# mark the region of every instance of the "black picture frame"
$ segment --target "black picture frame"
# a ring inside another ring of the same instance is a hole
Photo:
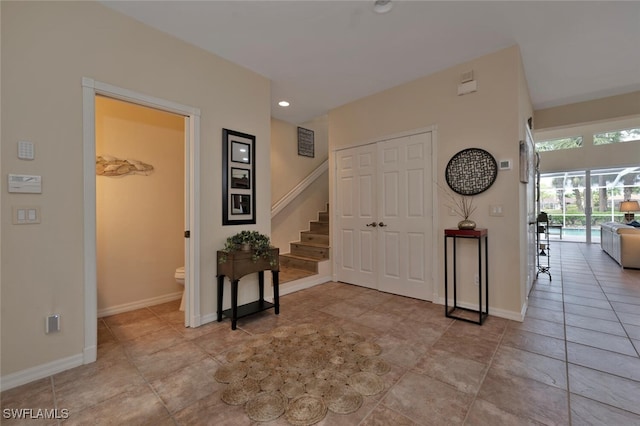
[[[223,129],[222,136],[222,226],[233,225],[256,224],[256,175],[255,171],[256,145],[256,138],[252,135],[228,129]]]
[[[231,177],[230,188],[237,189],[251,189],[251,170],[242,168],[231,167]]]
[[[301,156],[314,157],[314,131],[306,128],[298,127],[298,155]]]
[[[251,213],[251,195],[245,194],[237,194],[233,193],[235,194],[231,194],[231,215],[246,215]]]
[[[231,141],[231,152],[230,154],[232,162],[236,163],[251,164],[251,145],[246,143],[235,141]]]

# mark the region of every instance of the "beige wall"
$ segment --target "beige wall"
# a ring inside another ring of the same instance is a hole
[[[272,205],[277,202],[289,192],[301,181],[311,173],[327,159],[328,147],[328,117],[325,115],[299,125],[314,131],[314,142],[315,154],[313,158],[298,155],[297,144],[297,126],[272,118],[271,139],[272,137],[271,152]],[[328,201],[329,187],[328,173],[326,172],[307,189],[272,219],[272,244],[280,248],[280,253],[288,253],[290,249],[289,243],[300,239],[300,231],[309,229],[309,222],[317,219],[318,211],[324,211]]]
[[[540,130],[565,126],[573,126],[580,123],[587,123],[596,121],[616,119],[627,116],[640,115],[640,91],[631,93],[582,102],[538,110],[535,111],[534,122],[534,129]]]
[[[177,284],[174,278],[175,268],[184,265],[184,150],[184,117],[104,97],[98,96],[96,100],[96,156],[112,156],[124,160],[138,160],[153,166],[154,170],[147,175],[96,176],[97,264],[98,314],[126,309],[125,305],[174,296],[185,288]]]
[[[522,255],[519,240],[521,217],[520,193],[525,187],[519,182],[517,165],[522,116],[527,108],[521,107],[522,77],[520,56],[518,47],[511,47],[440,72],[336,108],[329,113],[329,129],[330,151],[413,129],[437,126],[437,177],[440,184],[445,186],[444,171],[448,160],[460,150],[471,147],[486,148],[497,160],[512,159],[513,170],[500,171],[494,185],[485,192],[473,198],[478,210],[471,216],[480,227],[489,229],[489,242],[490,302],[494,313],[515,317],[519,315],[522,307],[520,266]],[[442,298],[442,241],[443,229],[455,226],[460,218],[448,215],[445,197],[440,193],[436,216],[438,220],[434,230],[439,259],[437,263],[439,278],[434,284]],[[461,73],[473,70],[478,84],[478,92],[463,96],[456,96]],[[489,217],[490,204],[503,204],[504,217]],[[476,265],[471,257],[463,273],[471,274]],[[469,276],[461,279],[469,281]]]
[[[200,229],[191,231],[199,233],[201,254],[200,281],[202,315],[214,316],[216,301],[214,279],[216,272],[215,251],[221,248],[227,236],[246,228],[270,234],[270,82],[263,77],[116,13],[95,2],[4,2],[0,3],[2,40],[2,108],[2,207],[1,312],[2,376],[82,354],[84,341],[82,110],[82,77],[89,77],[102,82],[201,109],[200,140]],[[222,227],[221,199],[221,137],[223,127],[255,135],[257,139],[257,225]],[[6,193],[6,173],[34,174],[43,176],[43,193],[38,195]],[[15,205],[39,205],[42,210],[42,224],[13,226],[8,211]],[[15,146],[20,139],[35,142],[36,160],[18,161]],[[60,333],[44,335],[44,318],[51,313],[61,314],[62,329]]]

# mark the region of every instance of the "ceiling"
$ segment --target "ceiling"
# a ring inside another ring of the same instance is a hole
[[[516,44],[520,47],[534,109],[556,106],[640,90],[640,2],[636,1],[507,1],[394,1],[393,9],[384,15],[373,12],[373,1],[269,1],[101,1],[107,6],[142,22],[261,74],[271,80],[272,117],[298,124],[326,113],[331,109],[360,98]],[[276,103],[284,98],[292,104],[287,108],[280,108]]]

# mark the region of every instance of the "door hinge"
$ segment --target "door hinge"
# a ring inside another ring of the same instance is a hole
[[[190,231],[188,230],[184,232],[184,237],[186,238],[190,238]]]

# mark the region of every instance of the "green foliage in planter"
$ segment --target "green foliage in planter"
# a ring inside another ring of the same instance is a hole
[[[255,263],[261,258],[268,260],[271,266],[276,266],[277,260],[272,254],[271,249],[273,248],[270,243],[270,238],[256,231],[248,231],[244,230],[230,237],[228,237],[222,250],[224,254],[219,258],[219,263],[225,263],[227,259],[225,254],[241,250],[243,245],[249,245],[252,255],[252,259]]]

